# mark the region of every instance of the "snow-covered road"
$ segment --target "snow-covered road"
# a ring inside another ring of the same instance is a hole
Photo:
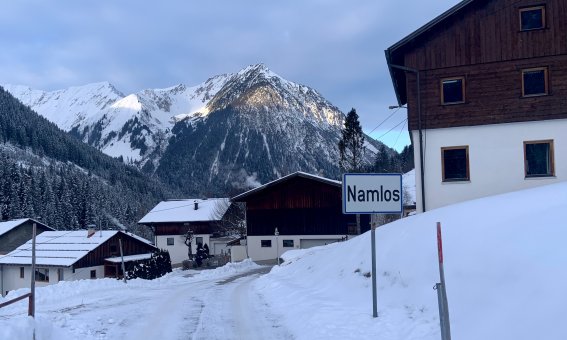
[[[252,282],[270,269],[252,264],[238,268],[204,271],[199,273],[192,271],[176,271],[166,277],[151,281],[135,280],[125,284],[120,281],[107,279],[76,282],[64,282],[38,290],[37,309],[37,327],[38,339],[129,339],[133,340],[146,339],[174,340],[181,339],[287,339],[293,338],[278,322],[278,317],[271,314],[269,307],[258,293],[251,289]],[[0,310],[0,339],[29,339],[31,321],[26,317],[27,303],[21,302]]]

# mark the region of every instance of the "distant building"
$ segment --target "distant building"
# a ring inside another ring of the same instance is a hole
[[[458,202],[567,180],[567,13],[566,0],[519,1],[497,0],[492,1],[464,0],[387,49],[386,57],[399,106],[407,104],[410,135],[414,146],[418,211],[429,210]]]
[[[229,198],[211,198],[209,199],[187,199],[163,201],[158,204],[137,223],[152,227],[155,237],[155,245],[159,248],[169,251],[173,265],[180,265],[182,261],[188,259],[188,248],[185,244],[185,236],[189,230],[194,236],[192,243],[192,254],[196,254],[197,244],[207,245],[211,254],[219,254],[229,251],[225,244],[234,238],[215,238],[218,226],[230,206]]]
[[[22,219],[13,220],[2,222],[0,222],[0,255],[6,254],[12,251],[32,238],[33,223],[36,223],[36,233],[39,234],[45,231],[53,231],[54,229],[42,223],[29,218],[24,218]]]
[[[121,241],[125,261],[133,261],[149,258],[153,252],[157,250],[150,242],[138,236],[120,231],[112,231],[108,230],[96,231],[78,230],[80,231],[46,231],[36,236],[36,264],[35,281],[37,286],[44,286],[62,281],[70,281],[82,279],[91,279],[122,276],[117,261],[120,256],[119,239]],[[6,255],[0,257],[0,288],[4,296],[8,291],[21,288],[30,287],[31,277],[32,247],[32,241],[28,240],[27,242]]]
[[[252,260],[266,260],[275,259],[287,250],[293,249],[308,248],[331,243],[346,239],[350,235],[356,235],[356,215],[342,215],[342,182],[302,172],[296,172],[231,198],[235,202],[246,202],[247,239],[248,255]],[[369,231],[369,215],[361,215],[361,222],[362,232]],[[276,227],[280,236],[275,236]]]

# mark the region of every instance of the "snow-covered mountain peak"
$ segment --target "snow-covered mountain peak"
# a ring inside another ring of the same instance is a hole
[[[265,64],[261,63],[253,65],[250,65],[241,70],[237,73],[237,76],[254,76],[266,78],[270,78],[274,77],[281,78],[281,77],[269,69]]]
[[[341,111],[330,103],[317,92],[307,86],[298,84],[283,78],[271,70],[263,64],[249,65],[230,77],[207,105],[209,112],[229,107],[238,108],[243,111],[252,111],[271,116],[283,114],[283,120],[296,119],[306,120],[322,128],[337,127],[342,127],[344,116]]]

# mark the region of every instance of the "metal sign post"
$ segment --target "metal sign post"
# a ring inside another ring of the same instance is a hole
[[[342,199],[343,214],[371,214],[371,249],[372,273],[373,317],[378,317],[377,306],[376,241],[375,237],[376,221],[374,214],[403,214],[402,179],[402,174],[343,174]]]
[[[375,233],[376,225],[375,216],[371,214],[371,242],[372,264],[372,282],[373,304],[373,316],[375,319],[378,315],[377,308],[377,291],[376,268],[376,254]]]

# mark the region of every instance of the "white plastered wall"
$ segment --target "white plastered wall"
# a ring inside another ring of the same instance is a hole
[[[157,248],[169,251],[170,256],[172,265],[177,266],[181,264],[183,260],[188,260],[188,247],[184,244],[185,239],[184,235],[160,235],[155,237],[156,241],[156,246]],[[197,237],[202,237],[204,244],[210,245],[210,234],[195,234],[192,243],[192,251],[195,255],[197,247],[196,241]],[[171,245],[167,245],[167,238],[173,238],[175,244]]]
[[[567,180],[567,119],[490,125],[424,130],[425,198],[427,211],[454,203],[558,182]],[[553,140],[555,177],[525,178],[524,159],[524,141],[535,141],[538,140]],[[462,182],[442,182],[441,147],[462,146],[469,146],[470,181]],[[422,212],[419,146],[419,131],[412,131],[416,170],[416,189],[417,211]]]
[[[3,289],[2,293],[3,297],[7,291],[23,288],[30,288],[31,282],[31,265],[3,265],[2,285]],[[91,270],[96,270],[96,278],[104,278],[104,266],[96,266],[76,269],[74,274],[72,268],[66,267],[48,267],[38,266],[38,268],[45,268],[49,269],[49,282],[42,282],[36,281],[36,287],[41,287],[57,283],[59,282],[58,270],[63,269],[63,281],[69,281],[85,279],[91,279]],[[20,267],[24,267],[24,277],[20,278]]]
[[[301,240],[325,240],[329,243],[335,242],[345,236],[343,235],[280,235],[277,237],[278,245],[276,248],[276,236],[272,235],[267,236],[247,236],[248,250],[248,255],[253,261],[272,260],[280,256],[285,252],[292,249],[300,249]],[[261,240],[271,240],[271,247],[261,247]],[[293,240],[293,247],[283,247],[283,240]]]

